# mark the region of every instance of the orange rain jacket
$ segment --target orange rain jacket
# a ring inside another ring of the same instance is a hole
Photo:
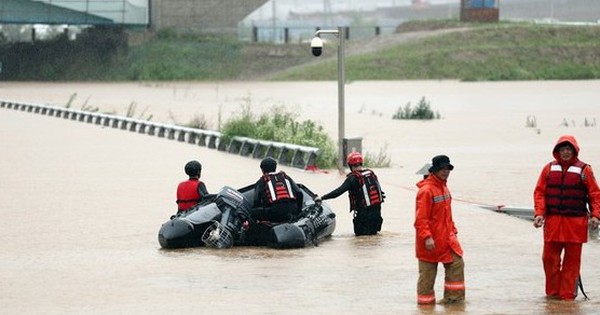
[[[461,246],[456,235],[458,232],[452,218],[451,201],[451,195],[446,185],[446,181],[443,181],[432,174],[425,179],[416,184],[419,189],[416,199],[416,212],[414,226],[416,230],[416,257],[420,260],[428,262],[436,262],[449,263],[453,261],[452,252],[462,257],[463,253]],[[427,250],[425,246],[425,241],[428,237],[432,237],[434,241],[435,247],[433,250]]]
[[[588,239],[588,217],[584,216],[546,215],[545,197],[547,181],[550,170],[550,162],[542,170],[537,182],[534,193],[534,212],[535,216],[545,216],[544,231],[544,242],[566,242],[585,243]],[[574,137],[566,135],[560,137],[553,149],[553,155],[556,161],[561,164],[564,173],[569,166],[577,162],[580,149]],[[600,189],[594,176],[591,166],[587,165],[583,170],[582,175],[582,180],[588,191],[588,204],[591,215],[600,219]],[[566,162],[561,160],[558,150],[558,146],[566,142],[570,143],[575,149],[574,158],[570,161]]]

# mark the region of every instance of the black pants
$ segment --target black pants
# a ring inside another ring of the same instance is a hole
[[[363,235],[374,235],[381,230],[383,219],[381,216],[381,205],[375,205],[367,208],[357,209],[354,214],[353,222],[354,228],[354,232],[356,236]]]

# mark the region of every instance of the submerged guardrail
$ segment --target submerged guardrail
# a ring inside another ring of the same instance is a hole
[[[273,157],[281,164],[304,169],[316,166],[316,160],[319,148],[270,141],[260,140],[243,137],[234,137],[227,139],[219,132],[160,123],[119,116],[49,105],[0,100],[0,108],[4,108],[50,116],[129,131],[187,143],[252,158],[261,159],[268,156]]]

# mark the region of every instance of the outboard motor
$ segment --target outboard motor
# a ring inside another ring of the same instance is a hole
[[[186,212],[175,216],[170,220],[162,225],[159,231],[158,238],[160,244],[162,248],[176,248],[193,247],[203,245],[200,239],[206,228],[216,219],[221,215],[221,211],[214,202],[209,204],[195,206]]]
[[[224,248],[228,248],[233,246],[235,242],[240,240],[243,236],[243,223],[250,219],[250,204],[246,198],[238,191],[230,187],[225,186],[219,192],[216,197],[215,203],[222,213],[220,221],[216,221],[206,229],[201,239],[208,247]]]

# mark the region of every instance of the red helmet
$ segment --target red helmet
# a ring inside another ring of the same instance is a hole
[[[362,165],[363,161],[363,158],[360,152],[352,151],[354,152],[349,153],[347,157],[347,164],[350,165]]]

